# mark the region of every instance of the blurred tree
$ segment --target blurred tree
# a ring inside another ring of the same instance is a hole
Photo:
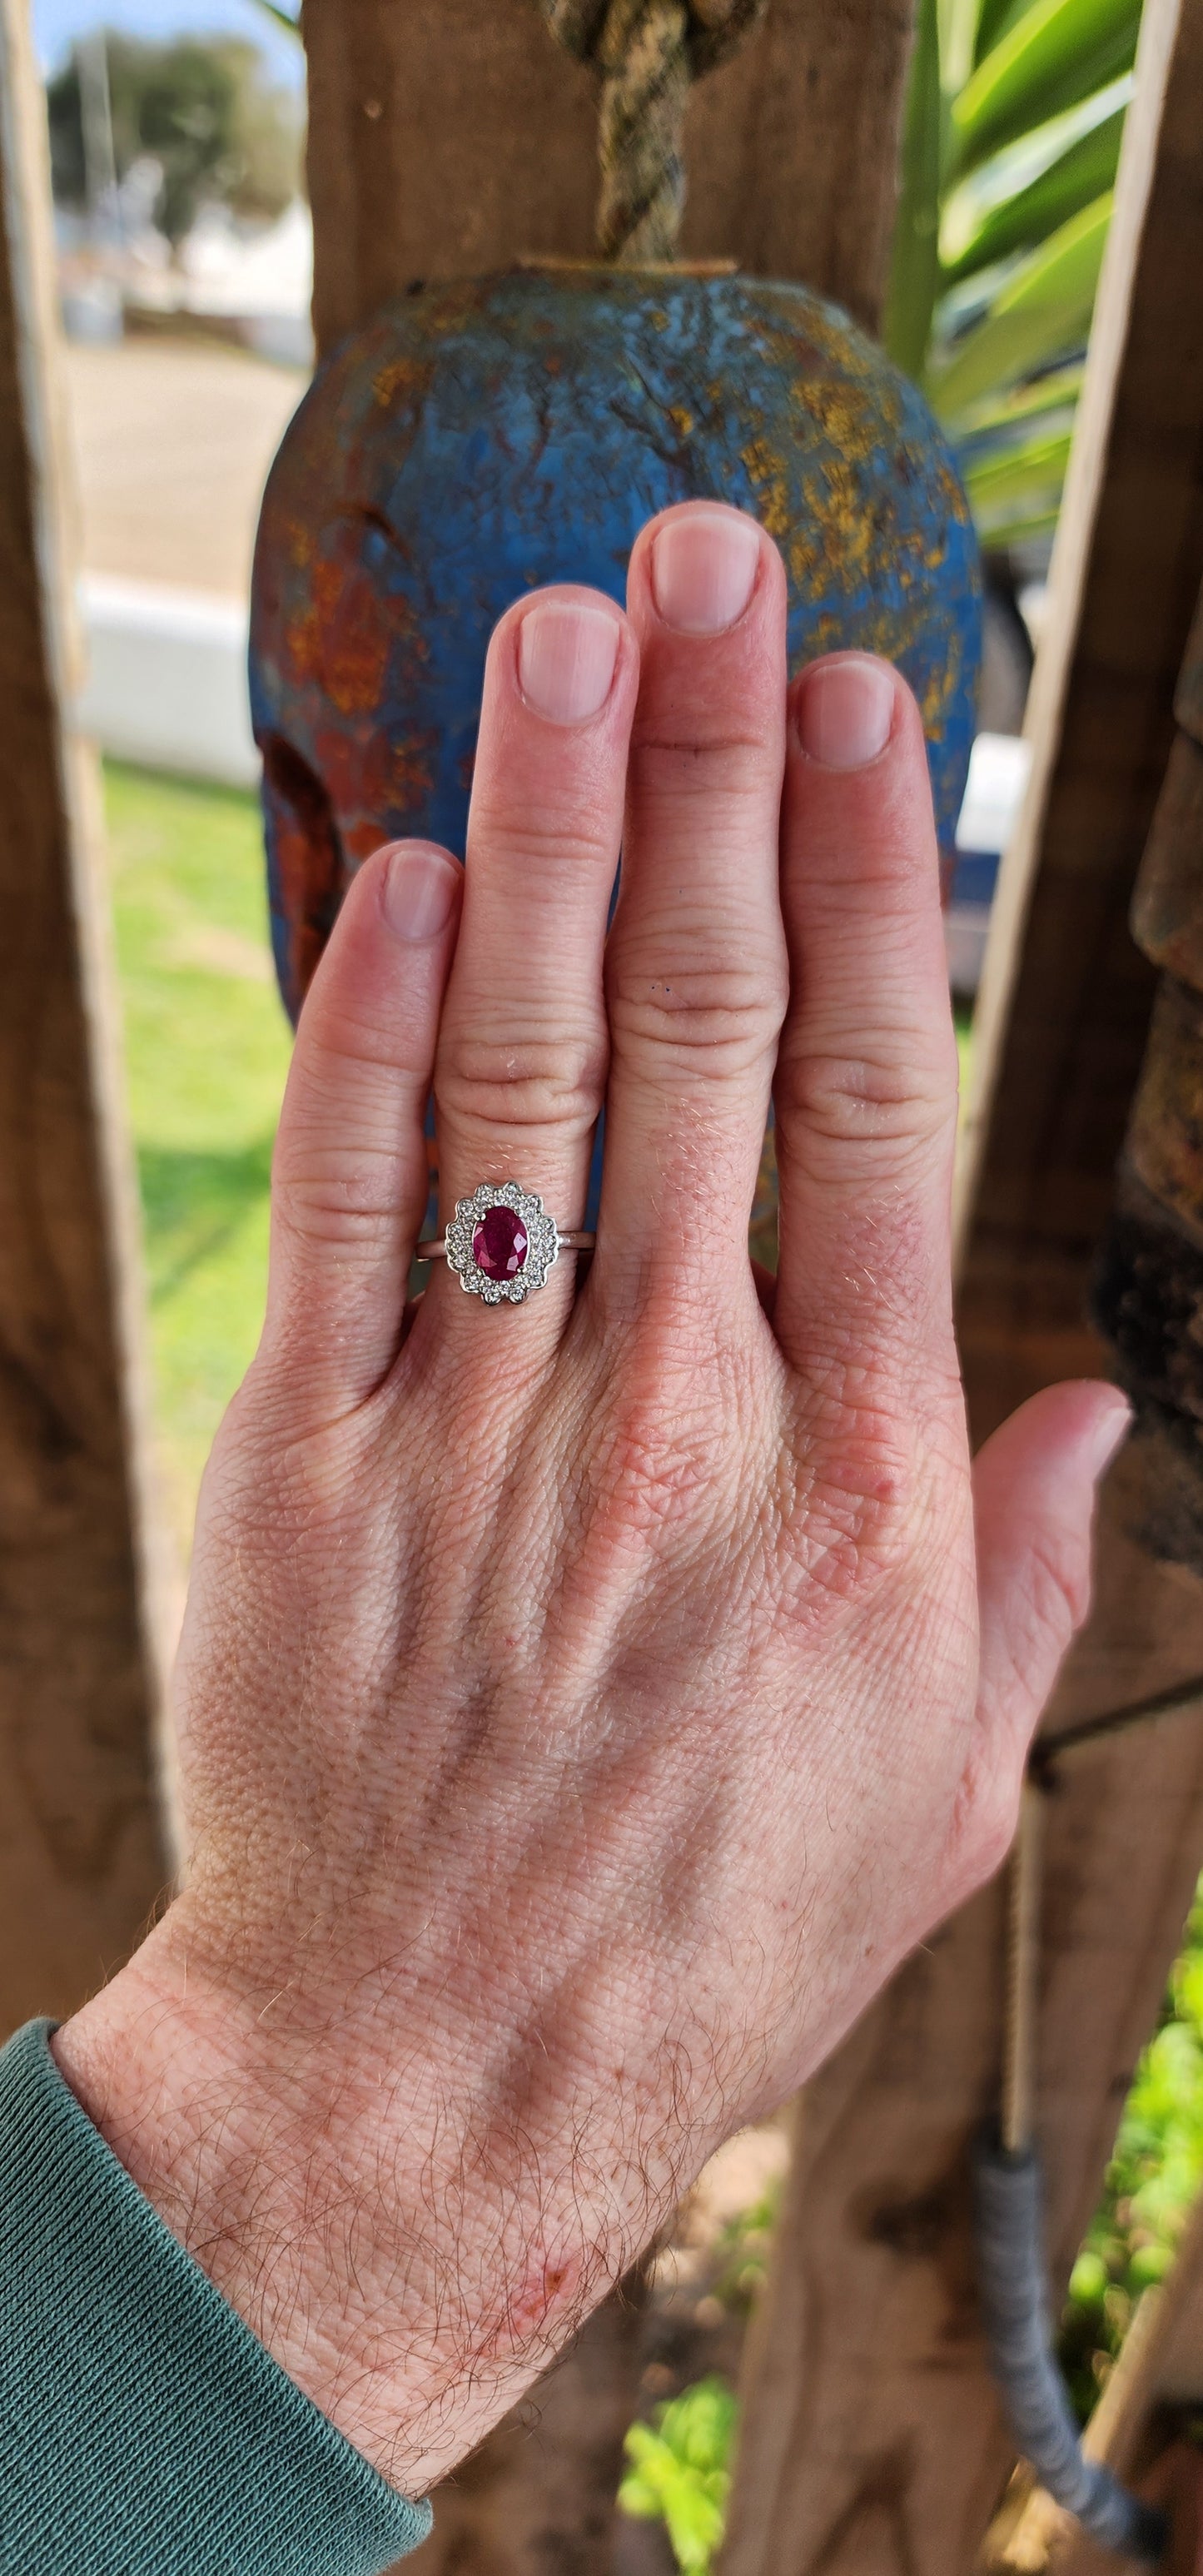
[[[300,128],[295,99],[268,83],[257,47],[242,41],[181,39],[160,43],[109,33],[105,41],[115,169],[118,182],[140,156],[152,155],[163,172],[156,219],[173,245],[188,232],[202,203],[220,201],[247,215],[275,216],[296,193],[300,174]],[[88,168],[85,144],[83,67],[79,47],[47,87],[54,195],[63,205],[84,206],[88,201]]]
[[[216,48],[233,69],[235,91],[231,170],[226,197],[236,214],[274,218],[303,190],[303,96],[272,83],[262,56],[251,43],[230,41]]]

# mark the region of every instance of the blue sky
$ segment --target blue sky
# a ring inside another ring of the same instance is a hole
[[[56,68],[75,37],[102,24],[123,32],[159,38],[176,34],[234,33],[256,41],[278,79],[299,85],[304,77],[301,45],[275,26],[266,12],[255,5],[255,0],[33,0],[32,17],[35,39],[44,71]]]

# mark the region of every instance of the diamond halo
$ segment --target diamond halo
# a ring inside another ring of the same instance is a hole
[[[446,1229],[446,1260],[459,1277],[462,1289],[488,1303],[519,1303],[543,1285],[559,1254],[560,1238],[539,1194],[526,1191],[513,1180],[499,1185],[483,1183],[468,1198],[456,1202],[454,1214]],[[474,1249],[478,1231],[493,1210],[508,1210],[518,1222],[514,1238],[524,1232],[527,1247],[514,1276],[500,1279],[481,1266]]]

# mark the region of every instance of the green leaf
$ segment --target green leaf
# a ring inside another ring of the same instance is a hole
[[[1100,2304],[1108,2283],[1107,2268],[1099,2253],[1085,2247],[1079,2254],[1072,2271],[1069,2284],[1069,2297],[1080,2304]]]
[[[962,464],[963,477],[978,533],[984,542],[999,543],[1001,531],[1047,523],[1055,517],[1060,502],[1072,439],[1072,431],[1064,430],[1051,436],[1038,435]]]
[[[940,79],[939,0],[921,0],[911,63],[900,167],[900,186],[883,332],[886,351],[908,375],[918,376],[924,362],[940,275],[939,250],[941,138],[943,107]]]
[[[1067,414],[1065,425],[1069,426],[1084,379],[1084,364],[1077,362],[1051,369],[1029,382],[988,394],[967,409],[958,425],[959,443],[970,451],[970,459],[978,453],[978,440],[988,440],[994,432],[1013,432],[1020,424],[1051,413]]]
[[[1029,516],[1019,513],[1013,516],[1003,516],[992,526],[988,536],[979,530],[981,542],[992,551],[1002,553],[1021,544],[1052,536],[1057,528],[1060,503],[1054,510]]]
[[[932,403],[943,420],[953,419],[984,394],[1032,373],[1079,346],[1087,337],[1112,204],[1109,192],[1067,222],[1014,272],[998,293],[985,317],[968,331],[930,386]]]
[[[958,256],[944,263],[944,279],[952,283],[1014,252],[1046,240],[1052,232],[1112,187],[1117,169],[1125,112],[1122,107],[1073,144],[1035,180],[986,214]]]
[[[1034,0],[983,0],[979,13],[974,54],[974,64],[981,62],[1027,11]]]
[[[278,4],[278,0],[256,0],[256,5],[280,25],[299,38],[301,31],[299,14],[294,14],[284,6]]]
[[[737,2411],[733,2391],[716,2375],[693,2385],[672,2402],[656,2409],[654,2425],[636,2422],[623,2437],[629,2466],[620,2484],[618,2498],[621,2509],[639,2518],[664,2520],[681,2576],[708,2576],[722,2539],[730,2481],[729,2462]]]
[[[1075,104],[1130,67],[1134,58],[1140,17],[1139,0],[1033,0],[1033,4],[1003,35],[981,62],[952,104],[950,116],[950,173],[968,170],[1024,130]]]
[[[938,32],[942,86],[947,95],[955,94],[965,83],[973,67],[976,56],[981,0],[938,0]]]

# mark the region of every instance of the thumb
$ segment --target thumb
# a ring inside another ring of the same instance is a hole
[[[980,1618],[979,1718],[1001,1749],[1009,1740],[1016,1759],[1022,1759],[1072,1637],[1087,1617],[1091,1592],[1091,1534],[1096,1488],[1128,1429],[1132,1410],[1117,1388],[1082,1379],[1053,1386],[1030,1399],[993,1434],[975,1460],[973,1475]]]

